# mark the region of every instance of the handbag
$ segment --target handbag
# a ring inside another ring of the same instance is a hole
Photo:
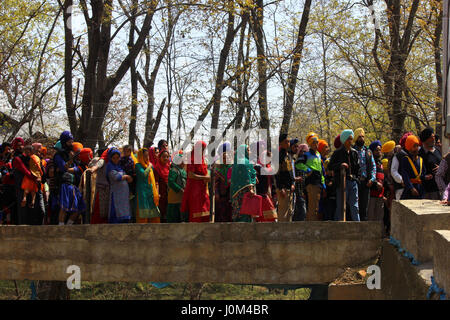
[[[262,215],[262,196],[254,194],[250,192],[246,192],[248,193],[245,193],[243,198],[241,207],[240,212],[241,215],[249,215],[253,217],[261,217]]]

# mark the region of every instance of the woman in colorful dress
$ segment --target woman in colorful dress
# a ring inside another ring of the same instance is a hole
[[[199,141],[195,144],[194,149],[191,153],[190,162],[187,166],[187,181],[182,203],[181,212],[189,215],[189,222],[209,222],[210,217],[210,203],[208,187],[208,182],[210,181],[210,177],[204,157],[204,151],[206,148],[206,143],[202,141]]]
[[[159,196],[159,208],[161,215],[161,222],[163,223],[167,222],[166,215],[167,215],[168,195],[168,179],[170,168],[170,156],[168,150],[163,150],[158,154],[158,158],[155,166],[154,167],[155,179],[158,186]]]
[[[228,179],[228,172],[232,165],[230,164],[231,144],[228,142],[226,142],[220,146],[218,150],[218,155],[222,157],[222,161],[214,166],[215,182],[215,222],[232,222],[232,209],[230,199],[230,182]]]
[[[181,150],[174,158],[174,160],[171,165],[168,178],[168,189],[169,187],[168,195],[167,218],[167,223],[172,223],[187,222],[188,220],[186,216],[181,214],[181,205],[185,187],[186,187],[187,174],[185,170],[185,165],[183,162],[183,153]]]
[[[136,198],[135,196],[136,220],[137,223],[160,223],[160,213],[158,208],[159,200],[159,195],[156,187],[156,183],[151,163],[149,161],[148,149],[144,148],[138,151],[137,162],[135,166],[136,176]]]
[[[126,175],[120,164],[121,152],[116,148],[111,148],[108,152],[108,163],[106,169],[106,176],[110,184],[110,197],[109,216],[108,223],[125,223],[129,222],[131,218],[131,214],[129,202],[129,188],[128,183],[132,183],[132,176]]]
[[[231,174],[231,189],[232,211],[232,218],[233,222],[253,222],[253,217],[249,215],[244,215],[240,213],[244,196],[248,192],[255,193],[256,177],[256,172],[253,165],[249,162],[249,147],[244,144],[239,146],[236,152]]]

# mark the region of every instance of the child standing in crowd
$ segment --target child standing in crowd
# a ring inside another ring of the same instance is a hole
[[[21,202],[21,206],[24,207],[27,202],[27,197],[30,193],[31,197],[30,207],[33,208],[35,204],[36,195],[41,186],[41,182],[43,174],[40,164],[40,160],[38,156],[34,154],[33,148],[30,144],[24,147],[23,153],[26,158],[30,160],[28,161],[29,165],[29,169],[32,174],[36,179],[31,179],[25,175],[22,184],[22,189],[24,190],[23,194],[24,194]]]

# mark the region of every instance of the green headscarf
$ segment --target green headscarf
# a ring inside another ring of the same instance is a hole
[[[244,144],[239,146],[235,154],[234,163],[232,167],[231,188],[231,197],[235,196],[239,191],[248,186],[256,184],[256,172],[253,165],[249,162],[248,146]]]

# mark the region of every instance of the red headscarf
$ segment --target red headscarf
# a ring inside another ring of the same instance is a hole
[[[207,144],[203,141],[199,141],[194,145],[194,149],[191,152],[191,163],[187,165],[187,170],[195,173],[201,175],[207,175],[207,166],[204,158],[203,151],[207,146]],[[196,152],[202,155],[201,160],[201,164],[197,163],[195,163],[195,150],[200,150]]]
[[[109,148],[107,149],[102,153],[101,158],[102,159],[104,160],[105,164],[108,163],[108,154]]]
[[[155,167],[158,162],[158,158],[156,154],[156,149],[153,147],[152,147],[148,149],[149,156],[149,160],[151,164]]]
[[[162,163],[161,158],[164,152],[170,155],[168,151],[166,150],[162,150],[158,155],[158,156],[155,166],[154,164],[154,168],[160,178],[163,179],[164,182],[168,183],[168,177],[170,169],[170,161],[169,161],[165,164]]]
[[[25,143],[24,139],[20,137],[16,137],[12,142],[12,147],[14,151],[16,151],[18,147],[18,143],[22,143],[22,145],[25,145]]]

